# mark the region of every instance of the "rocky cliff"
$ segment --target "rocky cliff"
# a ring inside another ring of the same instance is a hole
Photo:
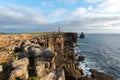
[[[33,33],[19,34],[7,34],[3,33],[5,34],[0,34],[0,47],[5,46],[9,44],[13,43],[18,40],[18,41],[22,40],[26,40],[31,39],[36,36],[42,36],[48,34],[45,32],[43,33]]]
[[[0,68],[0,78],[6,80],[35,80],[33,79],[40,80],[114,80],[114,78],[104,73],[99,72],[93,69],[90,70],[92,74],[90,75],[84,75],[84,74],[83,70],[79,67],[79,61],[85,60],[83,56],[77,56],[76,52],[75,54],[73,49],[77,44],[77,33],[63,33],[57,32],[59,33],[47,33],[41,36],[41,35],[38,36],[33,38],[22,40],[15,40],[14,43],[0,49],[1,50],[0,59],[2,55],[2,58],[8,59],[10,60],[6,60],[8,68],[5,68],[4,65],[1,65]],[[3,66],[3,70],[2,68]],[[9,56],[6,56],[7,55]],[[5,76],[7,77],[4,77]]]

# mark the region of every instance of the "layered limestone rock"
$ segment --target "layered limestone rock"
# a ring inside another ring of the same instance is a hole
[[[15,43],[10,45],[6,47],[4,51],[7,50],[9,51],[7,53],[11,54],[15,59],[10,61],[14,61],[11,64],[12,69],[10,69],[9,80],[17,80],[15,79],[26,80],[30,78],[28,77],[35,77],[39,80],[113,80],[115,79],[103,73],[100,73],[94,70],[91,70],[92,75],[86,76],[84,74],[82,69],[80,68],[79,67],[79,61],[83,61],[84,60],[84,56],[77,56],[74,52],[73,48],[77,45],[77,33],[63,33],[57,32],[59,33],[50,33],[46,34],[43,36],[39,36],[32,39],[21,41],[15,41]],[[1,55],[3,55],[2,53]]]
[[[56,67],[55,61],[56,55],[57,57],[57,52],[55,52],[52,50],[48,48],[45,48],[40,45],[33,43],[34,42],[32,39],[32,42],[28,41],[22,42],[24,43],[20,46],[22,46],[21,48],[24,53],[24,54],[28,54],[28,57],[30,61],[31,67],[35,68],[34,69],[34,72],[39,80],[49,80],[47,79],[52,80],[58,80],[62,79],[60,80],[65,80],[64,71],[61,67],[61,69]],[[57,72],[57,76],[56,74]]]
[[[55,71],[56,73],[56,67],[54,59],[55,60],[56,53],[48,49],[43,49],[45,50],[41,51],[40,56],[39,54],[35,60],[36,72],[37,76],[40,80],[44,80],[42,79],[45,78],[47,79],[43,79],[46,80],[48,79],[53,80],[55,78],[56,74]],[[55,80],[57,80],[56,78]]]
[[[29,60],[26,58],[22,58],[24,59],[16,60],[12,63],[12,67],[13,69],[10,74],[9,80],[14,80],[18,79],[27,80],[29,76],[28,75],[28,70]]]

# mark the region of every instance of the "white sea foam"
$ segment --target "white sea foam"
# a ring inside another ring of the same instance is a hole
[[[80,69],[82,69],[84,74],[84,76],[93,74],[89,71],[90,69],[86,64],[85,62],[80,62],[80,66],[79,64]]]
[[[115,79],[118,80],[120,80],[120,78]]]
[[[101,71],[103,72],[104,71],[112,76],[117,80],[120,80],[120,35],[107,35],[103,34],[105,35],[95,34],[89,34],[87,38],[86,36],[86,38],[81,40],[82,39],[78,39],[78,41],[80,44],[80,46],[81,54],[85,56],[85,62],[89,68],[94,68],[101,72]],[[84,45],[81,44],[88,44],[83,46]]]

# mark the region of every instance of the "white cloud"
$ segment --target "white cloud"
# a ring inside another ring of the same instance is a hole
[[[71,13],[70,15],[66,17],[65,21],[63,21],[57,24],[61,24],[63,27],[64,29],[64,26],[66,31],[67,29],[70,30],[77,31],[79,32],[84,31],[89,33],[93,31],[93,33],[95,32],[99,33],[100,32],[109,33],[107,32],[112,33],[110,32],[115,33],[117,32],[115,31],[119,31],[118,34],[120,31],[120,23],[119,25],[120,21],[120,14],[116,14],[116,15],[108,13],[110,14],[104,14],[99,12],[97,13],[94,12],[94,7],[89,7],[87,8],[82,7],[75,9],[76,10],[69,12]]]
[[[83,0],[83,2],[86,2],[91,5],[93,5],[88,8],[89,9],[93,9],[93,12],[102,13],[118,13],[119,15],[120,11],[120,0]],[[92,4],[92,3],[93,3],[94,4]]]
[[[100,3],[97,7],[97,11],[98,11],[101,12],[99,11],[106,13],[116,13],[120,12],[120,0],[104,0],[104,1]]]
[[[91,6],[90,6],[86,9],[89,11],[93,11],[93,7]]]
[[[19,29],[26,31],[44,31],[55,30],[60,26],[62,27],[64,31],[72,31],[82,32],[80,31],[86,32],[90,32],[88,33],[95,32],[114,32],[112,33],[120,32],[120,13],[119,15],[120,9],[120,1],[106,0],[86,0],[87,2],[91,4],[91,5],[85,8],[86,7],[79,7],[72,11],[65,9],[60,9],[56,8],[56,10],[54,10],[48,13],[44,13],[41,11],[27,7],[16,6],[16,5],[0,6],[0,31],[5,31],[5,29],[10,31],[14,30],[19,31]],[[64,3],[67,4],[74,4],[78,1],[76,0],[55,0],[57,1],[52,3],[50,2],[45,2],[41,3],[41,5],[46,6],[54,6],[53,3],[60,2],[61,2],[60,4]],[[96,4],[97,2],[97,5],[93,5]],[[52,23],[55,22],[57,23]]]
[[[58,17],[59,17],[65,14],[66,14],[67,10],[65,9],[57,9],[55,10],[48,14],[50,15],[47,16]]]
[[[70,29],[76,28],[73,30],[79,31],[80,29],[80,31],[84,30],[82,31],[93,32],[91,31],[96,32],[104,32],[105,34],[105,32],[109,33],[107,32],[112,33],[110,32],[114,33],[118,33],[116,32],[117,30],[119,34],[120,30],[120,23],[119,25],[120,21],[120,1],[116,0],[118,1],[112,0],[86,0],[86,2],[91,3],[92,3],[91,5],[86,8],[85,7],[81,7],[74,9],[76,10],[71,11],[69,16],[65,17],[67,18],[65,22],[64,20],[63,23],[59,23],[65,26],[67,27],[65,28],[66,30],[68,26],[68,29],[72,28]],[[96,4],[97,2],[97,6]]]
[[[105,0],[83,0],[84,2],[93,3],[97,3]]]
[[[47,19],[45,19],[45,17],[41,14],[38,12],[33,12],[35,11],[31,9],[26,7],[23,8],[23,7],[13,5],[13,6],[10,7],[9,5],[9,7],[7,6],[2,7],[4,6],[0,6],[0,26],[6,26],[21,25],[28,25],[43,24],[48,23]]]
[[[49,7],[47,6],[51,7],[54,6],[54,2],[50,1],[44,1],[39,4],[42,6],[46,6]]]
[[[86,9],[83,7],[79,7],[81,8],[78,8],[72,12],[72,15],[76,16],[85,14],[86,13]]]
[[[87,9],[83,7],[80,7],[78,8],[73,11],[69,12],[69,13],[65,18],[65,20],[69,20],[76,19],[84,17],[84,16],[87,12]]]

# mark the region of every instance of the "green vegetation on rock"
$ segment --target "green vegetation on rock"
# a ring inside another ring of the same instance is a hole
[[[31,77],[27,80],[37,80],[39,79],[35,77]]]

